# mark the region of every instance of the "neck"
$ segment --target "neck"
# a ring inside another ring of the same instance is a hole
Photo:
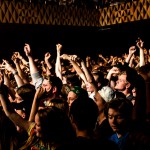
[[[100,125],[106,118],[105,114],[103,113],[105,112],[103,112],[99,114],[98,119],[98,124]]]
[[[123,130],[125,131],[119,132],[116,133],[118,138],[122,137],[123,136],[128,133],[128,129]]]
[[[90,138],[90,137],[87,131],[86,130],[82,130],[82,131],[77,130],[76,132],[76,136],[79,137],[81,137]]]
[[[130,95],[130,92],[126,90],[121,92],[126,96],[126,97]]]

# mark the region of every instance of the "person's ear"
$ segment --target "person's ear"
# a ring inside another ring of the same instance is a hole
[[[55,86],[53,86],[52,91],[52,93],[56,93],[57,91],[57,87]]]
[[[126,88],[130,88],[131,85],[128,81],[126,84]]]
[[[23,111],[22,116],[22,118],[25,119],[26,117],[26,115]]]

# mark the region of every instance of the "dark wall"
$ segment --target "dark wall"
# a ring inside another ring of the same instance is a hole
[[[54,57],[56,53],[55,45],[60,42],[63,46],[63,53],[76,54],[80,55],[82,58],[86,55],[90,55],[94,57],[98,53],[102,53],[104,56],[109,55],[120,55],[125,52],[128,53],[128,50],[131,45],[135,45],[135,40],[136,42],[137,37],[141,37],[145,41],[145,45],[149,50],[150,46],[149,38],[150,32],[150,20],[141,21],[132,23],[128,23],[120,25],[111,26],[103,28],[91,27],[79,27],[59,26],[55,26],[33,25],[27,25],[5,24],[0,24],[0,37],[1,35],[0,42],[0,59],[4,58],[6,59],[10,59],[10,57],[14,51],[20,51],[21,54],[24,55],[23,47],[25,43],[30,43],[31,47],[36,58],[43,58],[45,52],[50,51]]]

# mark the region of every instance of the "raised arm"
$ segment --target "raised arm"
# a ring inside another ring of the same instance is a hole
[[[32,56],[32,52],[29,44],[25,43],[24,50],[25,53],[29,61],[30,73],[31,74],[37,73],[39,71],[36,65]]]
[[[131,68],[135,67],[133,63],[135,56],[136,55],[132,55],[132,56],[129,62],[129,67],[133,67]]]
[[[31,122],[29,122],[24,119],[18,114],[15,111],[11,105],[11,104],[8,98],[8,92],[7,92],[8,90],[6,86],[4,86],[3,81],[3,76],[4,75],[0,74],[0,101],[3,109],[7,117],[16,125],[22,128],[27,131],[29,127]]]
[[[23,64],[27,66],[28,64],[28,60],[27,62],[23,56],[20,56],[22,55],[18,52],[14,52],[15,57],[19,59],[20,59],[20,60]]]
[[[51,56],[51,55],[48,51],[46,54],[45,52],[44,59],[45,63],[47,66],[49,70],[53,67],[52,66],[49,60]]]
[[[70,61],[70,62],[73,66],[78,75],[79,75],[84,82],[85,84],[87,81],[87,80],[83,71],[79,65],[77,63],[77,56],[75,55],[70,56],[72,55],[70,55],[65,54],[61,55],[61,57],[62,59]]]
[[[60,55],[62,49],[62,45],[60,44],[56,44],[57,55],[56,58],[55,70],[56,76],[60,78],[62,81],[62,75],[61,68]]]
[[[35,116],[39,108],[40,100],[41,97],[44,92],[45,92],[43,88],[41,87],[39,87],[36,91],[32,105],[30,114],[29,119],[30,122],[34,122]]]
[[[116,83],[113,79],[112,81],[112,77],[115,76],[116,76],[120,73],[120,69],[116,67],[112,67],[109,71],[106,77],[106,79],[110,80],[109,81],[109,85],[113,90],[114,88],[114,87]]]
[[[33,84],[34,84],[36,89],[40,86],[41,86],[43,79],[40,73],[39,72],[38,67],[36,65],[32,56],[32,52],[29,44],[26,43],[24,47],[24,51],[29,61],[29,63],[30,73],[32,78]]]
[[[2,73],[3,71],[4,85],[6,85],[9,89],[9,93],[12,99],[12,102],[15,98],[15,93],[16,93],[12,84],[11,83],[10,79],[7,74],[6,71],[8,70],[3,70]]]
[[[135,46],[131,46],[129,49],[129,53],[125,61],[127,61],[125,62],[129,64],[132,57],[136,51],[136,47]]]
[[[12,73],[14,77],[18,87],[22,86],[23,84],[24,86],[24,83],[20,76],[19,76],[17,71],[15,70],[16,69],[11,66],[13,65],[10,65],[8,61],[4,60],[3,59],[2,67],[3,67]]]
[[[102,54],[99,54],[98,57],[102,59],[102,61],[103,59],[106,65],[108,63],[105,57],[104,58]]]
[[[144,52],[144,43],[139,37],[138,40],[136,42],[137,47],[139,48],[140,62],[140,67],[145,65]]]
[[[18,74],[22,79],[24,83],[29,83],[25,72],[21,69],[20,64],[20,62],[17,56],[16,57],[16,53],[15,52],[12,56],[12,60],[14,63],[16,67]]]
[[[84,62],[82,59],[81,64],[81,66],[87,80],[87,82],[88,82],[93,86],[95,94],[98,90],[98,88],[97,83],[96,83],[94,78],[93,75],[92,76],[90,69],[89,71],[89,67],[88,69]]]

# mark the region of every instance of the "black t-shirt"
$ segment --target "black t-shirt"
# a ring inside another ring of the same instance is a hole
[[[107,140],[99,140],[91,138],[79,137],[78,137],[71,142],[70,143],[59,146],[56,150],[111,150],[109,149],[115,150],[119,150],[115,143]]]
[[[100,123],[102,124],[98,124],[97,122],[96,127],[94,131],[94,134],[96,139],[109,139],[107,138],[113,134],[115,133],[113,131],[109,124],[107,119],[106,119],[102,121],[104,122]]]

